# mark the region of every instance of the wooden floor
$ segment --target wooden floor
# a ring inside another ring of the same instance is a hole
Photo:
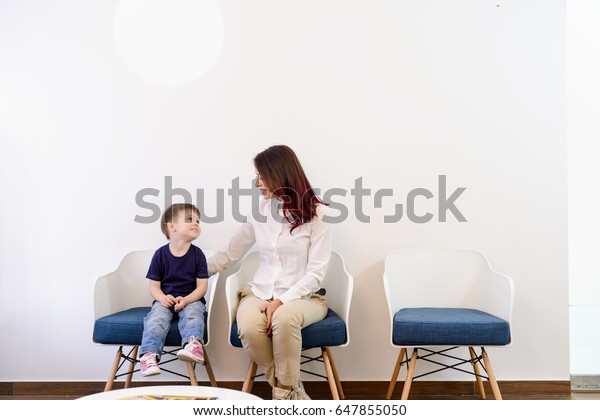
[[[0,400],[71,400],[103,391],[105,383],[101,382],[0,382]],[[502,381],[498,383],[504,400],[600,400],[600,392],[571,392],[569,381]],[[474,382],[453,382],[417,381],[412,384],[410,399],[431,400],[476,400],[480,399]],[[346,400],[385,400],[388,382],[357,382],[342,382]],[[327,383],[323,382],[305,382],[304,387],[312,399],[321,400],[332,399]],[[265,382],[256,382],[252,392],[264,399],[271,399],[271,390]],[[169,385],[188,385],[184,382],[137,382],[131,386]],[[219,382],[219,387],[241,390],[241,382]],[[399,400],[402,390],[402,382],[398,382],[393,397]],[[486,385],[486,394],[488,399],[494,398],[491,389]],[[114,389],[123,388],[123,383],[116,383]],[[210,386],[208,382],[199,385]]]

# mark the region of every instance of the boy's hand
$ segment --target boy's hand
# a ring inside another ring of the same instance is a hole
[[[180,311],[186,306],[186,304],[183,297],[180,296],[180,297],[175,298],[176,302],[175,301],[175,306],[174,308],[175,312],[179,312]]]
[[[176,299],[171,295],[165,295],[159,299],[160,303],[166,308],[169,308],[176,304]]]

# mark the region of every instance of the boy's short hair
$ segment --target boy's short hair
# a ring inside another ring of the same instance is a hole
[[[168,224],[178,217],[181,211],[188,212],[194,212],[200,218],[200,212],[198,208],[194,205],[190,203],[175,203],[170,206],[163,214],[161,221],[161,230],[168,240],[169,238]]]

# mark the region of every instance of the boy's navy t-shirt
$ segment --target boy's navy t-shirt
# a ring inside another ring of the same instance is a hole
[[[180,257],[174,256],[170,251],[168,243],[160,248],[154,253],[147,276],[147,278],[153,280],[161,282],[161,289],[165,295],[171,294],[173,297],[186,296],[196,289],[197,283],[196,279],[209,278],[206,257],[200,248],[192,244],[186,254]],[[206,304],[204,297],[200,300]]]

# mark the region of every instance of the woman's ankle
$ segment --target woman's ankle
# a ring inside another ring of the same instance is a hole
[[[292,388],[291,385],[286,385],[282,384],[278,379],[276,382],[276,387],[283,389],[290,390]]]

